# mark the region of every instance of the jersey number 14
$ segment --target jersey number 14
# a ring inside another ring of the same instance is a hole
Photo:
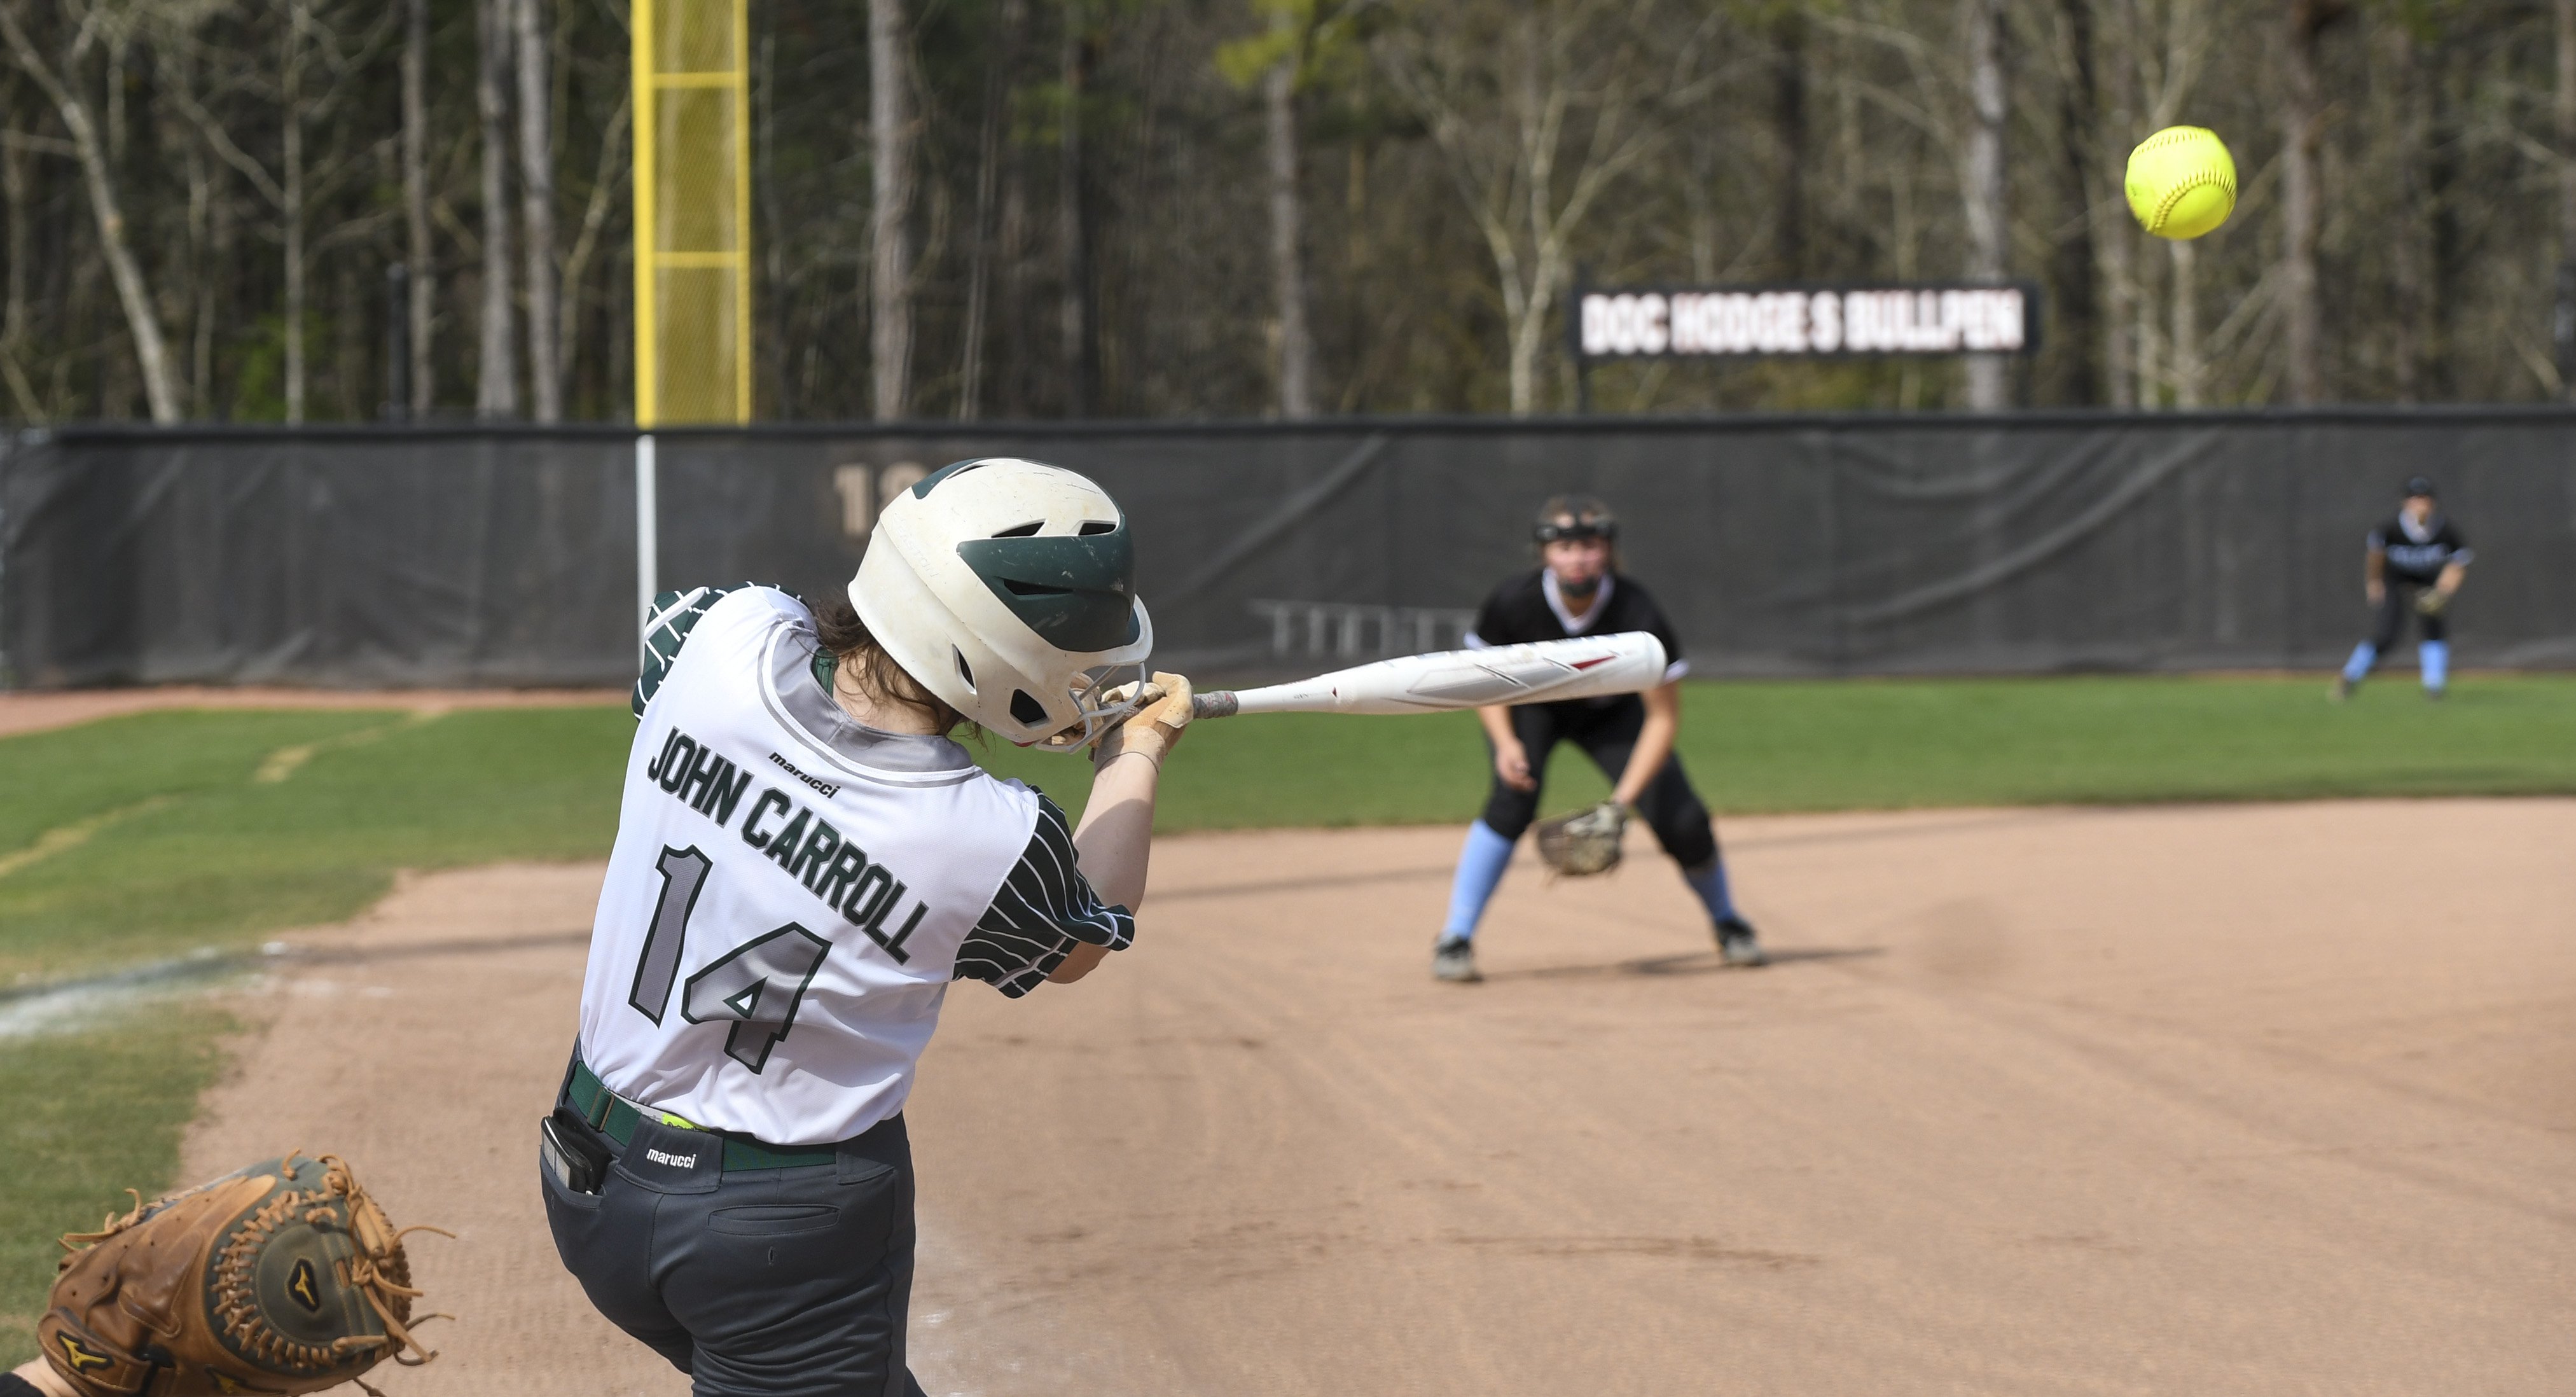
[[[732,1022],[725,1052],[755,1074],[762,1071],[773,1047],[789,1032],[805,992],[830,949],[830,943],[792,921],[748,941],[687,979],[681,991],[681,1014],[688,1023]],[[665,848],[655,866],[664,880],[630,995],[630,1005],[658,1026],[662,1023],[681,959],[689,920],[713,865],[697,848]]]

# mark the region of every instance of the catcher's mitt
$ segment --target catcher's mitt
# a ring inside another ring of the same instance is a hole
[[[1622,855],[1621,844],[1626,814],[1616,802],[1605,801],[1583,811],[1538,822],[1535,843],[1541,859],[1555,872],[1568,876],[1587,876],[1608,871],[1618,865]]]
[[[207,1397],[220,1393],[300,1394],[351,1382],[386,1357],[413,1366],[433,1358],[409,1333],[415,1297],[401,1236],[430,1227],[396,1230],[339,1157],[290,1154],[146,1204],[107,1220],[101,1232],[71,1235],[37,1336],[47,1362],[83,1397]]]
[[[2426,588],[2418,593],[2414,602],[2414,608],[2420,614],[2428,616],[2440,614],[2446,607],[2451,596],[2437,588]]]

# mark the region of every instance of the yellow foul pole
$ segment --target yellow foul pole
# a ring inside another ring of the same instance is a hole
[[[751,285],[747,0],[632,0],[635,163],[633,175],[636,294],[636,421],[642,429],[667,424],[748,422],[752,412]]]
[[[638,590],[647,613],[658,582],[657,478],[653,429],[660,425],[746,423],[752,414],[751,277],[747,0],[631,0],[634,157],[635,387]]]

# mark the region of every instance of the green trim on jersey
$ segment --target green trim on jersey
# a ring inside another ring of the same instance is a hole
[[[756,585],[746,582],[736,587],[697,587],[684,592],[675,590],[658,593],[644,618],[646,656],[632,695],[632,714],[640,722],[651,699],[658,690],[695,626],[718,600],[733,591]]]

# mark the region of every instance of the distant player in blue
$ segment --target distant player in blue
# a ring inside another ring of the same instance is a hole
[[[2408,480],[2397,517],[2373,529],[2366,540],[2365,595],[2378,614],[2372,637],[2356,646],[2330,696],[2339,702],[2349,697],[2399,639],[2409,610],[2417,614],[2422,638],[2419,647],[2423,688],[2429,698],[2439,699],[2446,689],[2449,654],[2445,609],[2462,584],[2473,555],[2456,526],[2439,512],[2435,487],[2429,479],[2418,477]]]

